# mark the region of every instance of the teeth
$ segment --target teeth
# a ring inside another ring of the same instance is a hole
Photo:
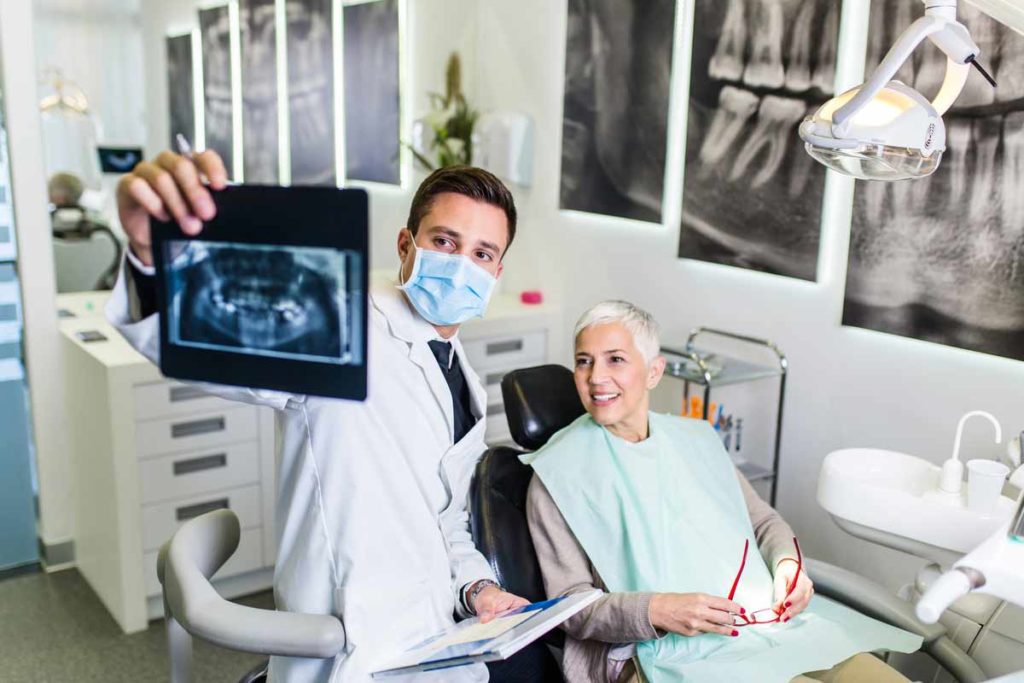
[[[746,26],[747,20],[745,15],[744,0],[729,0],[729,4],[714,55],[709,62],[709,75],[714,79],[733,81],[739,81],[743,73],[743,58],[746,40]]]
[[[999,68],[995,76],[998,86],[995,90],[995,96],[1000,101],[1007,101],[1016,99],[1024,96],[1024,38],[1014,31],[1002,26],[998,28],[1002,37],[999,53]],[[983,53],[983,65],[988,66],[994,61],[991,57],[985,58]]]
[[[788,56],[788,65],[785,76],[785,87],[794,92],[803,92],[811,88],[811,56],[813,21],[817,3],[812,1],[805,1],[801,6],[794,25]]]
[[[757,29],[753,34],[753,42],[750,59],[744,72],[743,82],[752,87],[780,88],[784,84],[785,76],[782,61],[782,38],[784,25],[782,4],[775,0],[758,0],[755,16]]]
[[[603,401],[612,399],[618,396],[618,394],[606,394],[602,395],[593,395],[594,400]]]
[[[971,229],[979,229],[987,225],[995,225],[996,210],[999,205],[998,188],[996,182],[996,156],[1002,130],[1002,122],[996,117],[986,117],[977,120],[974,125],[972,154],[973,160],[972,182],[976,189],[970,193],[971,198],[968,210],[968,224]]]
[[[812,78],[813,84],[826,94],[832,94],[834,90],[836,54],[838,40],[839,16],[840,2],[828,2],[828,9],[822,29],[820,45],[817,56],[816,65]]]
[[[751,187],[756,188],[762,186],[774,177],[791,146],[791,128],[802,119],[805,113],[805,103],[801,100],[783,98],[769,95],[762,100],[755,128],[739,153],[729,177],[730,182],[738,181],[746,172],[748,167],[762,151],[767,150],[767,156],[752,180]]]
[[[716,110],[700,151],[699,156],[704,169],[710,170],[718,165],[737,141],[741,139],[740,133],[748,120],[758,108],[758,98],[754,94],[732,86],[724,86],[719,95],[719,105]]]
[[[1002,178],[1003,185],[1002,208],[1002,226],[1004,231],[1011,232],[1017,240],[1024,229],[1024,172],[1024,111],[1007,114],[1003,128],[1003,155]]]

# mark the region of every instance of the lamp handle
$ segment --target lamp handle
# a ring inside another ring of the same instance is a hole
[[[927,38],[948,56],[944,81],[932,104],[940,116],[945,113],[959,95],[965,85],[969,70],[969,61],[978,55],[980,50],[971,38],[966,27],[948,16],[949,7],[926,7],[926,14],[911,24],[900,36],[867,81],[851,100],[837,110],[833,116],[833,136],[846,137],[853,116],[884,88],[921,42]]]

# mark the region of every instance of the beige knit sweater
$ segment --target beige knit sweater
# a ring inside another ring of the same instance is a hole
[[[568,683],[606,683],[610,681],[629,680],[636,674],[630,661],[631,649],[623,646],[663,636],[651,624],[649,610],[652,593],[610,593],[567,524],[544,485],[535,475],[528,490],[527,517],[548,597],[552,598],[598,588],[607,594],[561,625],[567,634],[563,660],[563,672]],[[793,531],[777,512],[759,497],[747,480],[737,472],[759,549],[769,566],[773,568],[784,558],[793,556]]]

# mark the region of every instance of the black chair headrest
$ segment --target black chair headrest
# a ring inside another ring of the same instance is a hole
[[[505,375],[501,383],[505,409],[511,434],[517,444],[529,450],[535,450],[545,445],[549,438],[585,412],[576,390],[572,372],[563,366],[553,364],[516,370]]]

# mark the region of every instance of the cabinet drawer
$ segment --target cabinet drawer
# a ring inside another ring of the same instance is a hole
[[[146,459],[139,463],[142,504],[194,496],[209,492],[258,483],[260,478],[259,441],[250,441],[222,447]]]
[[[257,408],[251,406],[224,404],[229,409],[136,423],[136,446],[139,457],[201,449],[249,440],[257,439]]]
[[[172,382],[158,382],[133,386],[135,420],[144,420],[203,412],[209,412],[228,409],[239,405],[224,399],[210,395],[195,385]]]
[[[182,524],[192,518],[217,509],[230,509],[236,513],[243,529],[252,528],[261,526],[260,487],[257,485],[155,504],[142,506],[142,521],[143,547],[145,551],[156,550],[173,535]]]
[[[472,367],[480,374],[489,370],[500,369],[508,370],[526,366],[531,363],[539,363],[546,357],[546,340],[547,334],[544,329],[529,332],[500,336],[487,337],[468,340],[463,343],[463,347]]]
[[[487,422],[485,428],[485,442],[489,445],[510,444],[514,444],[510,432],[505,414],[502,412],[487,417]]]
[[[484,384],[487,394],[488,405],[503,403],[503,396],[500,383],[509,370],[503,369],[483,373],[479,376]]]
[[[226,578],[262,568],[262,538],[261,529],[257,528],[241,531],[239,545],[235,552],[214,576],[214,580]],[[159,595],[162,591],[157,574],[157,564],[158,550],[144,554],[143,578],[147,596]]]

